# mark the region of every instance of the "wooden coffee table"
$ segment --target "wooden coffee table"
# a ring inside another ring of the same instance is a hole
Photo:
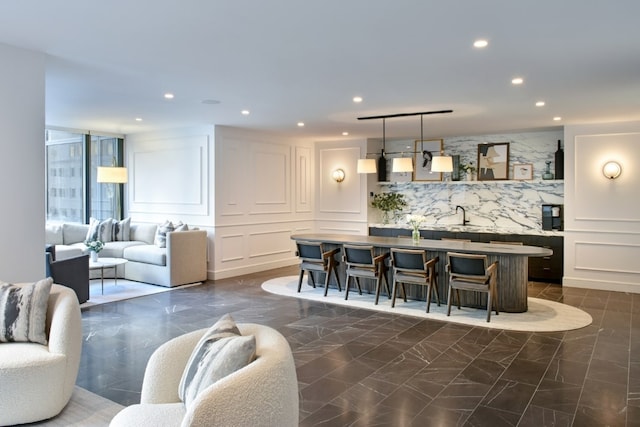
[[[89,270],[100,270],[101,288],[102,294],[104,294],[104,270],[110,268],[114,268],[114,282],[117,286],[117,274],[116,270],[117,266],[125,264],[129,261],[122,258],[115,258],[105,257],[103,258],[99,258],[96,262],[89,260]]]

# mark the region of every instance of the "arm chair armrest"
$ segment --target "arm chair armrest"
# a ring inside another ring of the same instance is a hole
[[[327,251],[323,252],[323,259],[327,259],[332,257],[336,254],[340,252],[340,248],[334,248],[334,249]]]
[[[377,256],[373,258],[374,263],[384,262],[389,256],[389,253],[384,253],[382,254]]]
[[[496,284],[497,280],[497,275],[498,261],[494,261],[487,269],[487,276],[492,286]]]
[[[172,339],[160,346],[151,356],[147,364],[144,375],[141,394],[141,403],[175,403],[180,402],[178,391],[181,378],[184,370],[194,348],[207,329],[201,329]]]

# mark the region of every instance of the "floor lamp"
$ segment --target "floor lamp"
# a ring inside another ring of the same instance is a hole
[[[120,204],[121,200],[120,193],[121,184],[128,183],[128,175],[127,168],[123,167],[97,167],[97,183],[109,183],[114,184],[115,190],[115,196],[116,200],[114,218],[121,221],[121,211]]]

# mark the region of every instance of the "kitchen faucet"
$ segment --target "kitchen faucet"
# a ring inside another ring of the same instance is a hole
[[[455,211],[458,212],[458,210],[462,210],[463,214],[463,218],[462,225],[465,225],[470,222],[470,221],[466,219],[466,212],[464,208],[462,206],[456,205]]]

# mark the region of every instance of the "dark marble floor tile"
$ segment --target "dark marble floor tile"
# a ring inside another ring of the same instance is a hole
[[[534,394],[531,404],[543,408],[562,412],[573,415],[577,407],[582,390],[581,386],[575,385],[543,379]]]
[[[573,422],[573,414],[568,414],[563,412],[536,406],[530,404],[520,420],[519,427],[571,427]]]
[[[582,308],[593,317],[592,325],[576,330],[550,333],[527,333],[458,325],[446,322],[282,297],[264,292],[259,285],[267,279],[298,274],[297,265],[203,284],[199,286],[83,309],[83,351],[77,385],[125,405],[138,403],[145,366],[151,353],[167,340],[193,330],[208,327],[228,312],[239,322],[253,322],[273,326],[286,337],[292,349],[298,373],[300,404],[300,426],[477,426],[489,425],[548,426],[639,425],[640,409],[640,295],[572,288],[539,282],[529,283],[528,295],[559,301]]]
[[[466,421],[465,426],[474,427],[513,427],[517,426],[520,418],[520,415],[494,408],[480,405],[478,408],[476,408]]]
[[[503,373],[501,379],[515,381],[537,386],[545,373],[547,367],[546,363],[535,362],[516,358]]]
[[[531,385],[503,380],[499,380],[489,392],[481,403],[484,406],[514,413],[518,415],[522,415],[530,401],[537,387]]]

